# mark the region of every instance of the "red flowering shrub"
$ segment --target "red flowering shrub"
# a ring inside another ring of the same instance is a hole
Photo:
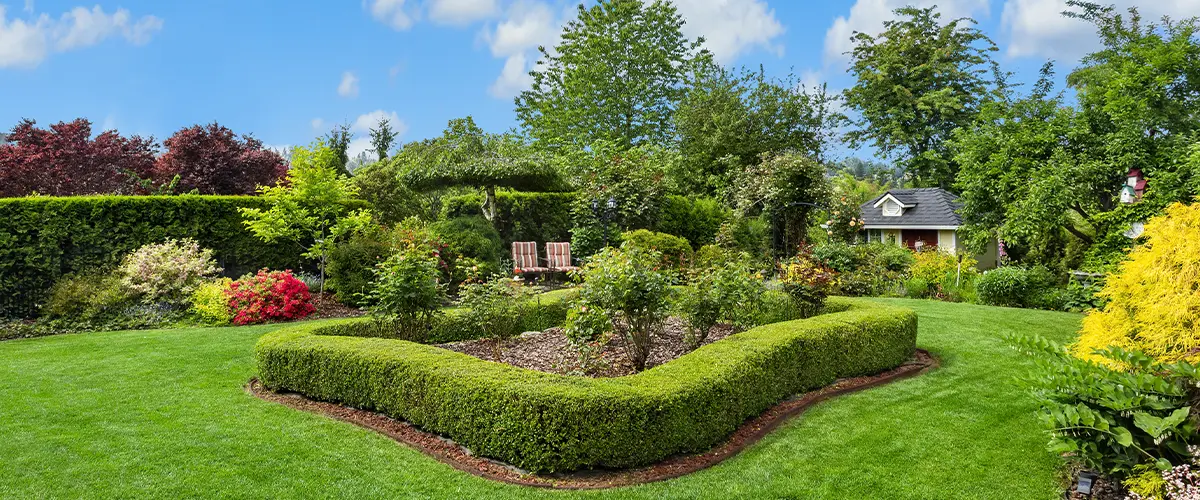
[[[290,271],[269,271],[264,269],[252,276],[246,276],[231,283],[226,291],[230,308],[233,312],[233,324],[244,325],[279,320],[291,320],[304,318],[316,309],[310,302],[311,296],[307,285],[293,276]]]

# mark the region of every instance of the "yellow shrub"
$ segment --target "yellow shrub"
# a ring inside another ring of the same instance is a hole
[[[232,280],[228,278],[221,279],[204,282],[196,288],[191,298],[193,312],[199,319],[207,324],[218,326],[229,324],[233,316],[229,306],[229,299],[226,292]]]
[[[926,250],[914,253],[914,262],[909,268],[910,277],[922,279],[932,284],[941,282],[949,276],[953,276],[957,272],[958,266],[958,256],[934,250]],[[963,256],[962,271],[964,276],[975,273],[977,261],[969,256]]]
[[[1102,311],[1094,311],[1084,318],[1080,338],[1073,347],[1073,353],[1078,357],[1100,361],[1092,352],[1110,346],[1142,351],[1161,361],[1200,360],[1200,270],[1200,204],[1184,205],[1178,203],[1168,208],[1165,215],[1153,219],[1145,225],[1146,243],[1134,249],[1115,274],[1109,276],[1100,294],[1110,300]]]

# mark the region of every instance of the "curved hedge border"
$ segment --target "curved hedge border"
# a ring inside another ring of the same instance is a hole
[[[319,326],[297,326],[265,335],[255,347],[260,380],[269,389],[297,392],[316,399],[382,412],[457,441],[479,455],[496,458],[535,472],[566,471],[590,468],[629,468],[653,463],[673,455],[706,450],[721,442],[741,424],[789,396],[829,384],[840,378],[872,374],[898,366],[914,354],[917,320],[910,310],[862,301],[831,299],[835,312],[806,319],[764,325],[705,346],[675,360],[638,374],[606,380],[547,374],[482,360],[436,347],[397,340],[323,335]]]

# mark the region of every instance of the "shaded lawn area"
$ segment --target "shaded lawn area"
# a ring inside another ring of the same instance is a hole
[[[1034,404],[1012,380],[1032,366],[998,338],[1007,332],[1036,333],[1061,342],[1074,338],[1080,315],[901,299],[873,299],[916,309],[920,318],[918,345],[941,357],[943,367],[925,375],[821,403],[734,458],[705,471],[672,481],[600,492],[558,492],[497,484],[458,471],[371,431],[259,400],[245,393],[242,386],[254,373],[252,347],[259,336],[279,326],[95,333],[0,342],[0,498],[91,497],[197,497],[513,498],[546,497],[662,498],[944,498],[1051,499],[1059,495],[1058,459],[1043,449],[1047,438],[1033,417]]]

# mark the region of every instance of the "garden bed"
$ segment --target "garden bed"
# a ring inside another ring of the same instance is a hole
[[[734,456],[747,447],[757,442],[780,425],[817,403],[836,396],[866,389],[922,374],[938,366],[938,360],[927,351],[917,350],[912,358],[895,368],[875,375],[842,379],[822,388],[789,398],[770,408],[760,415],[743,423],[722,443],[705,452],[673,456],[648,466],[625,470],[597,470],[537,475],[509,464],[479,456],[470,449],[442,436],[424,431],[408,422],[394,419],[384,414],[331,403],[313,400],[296,393],[279,393],[267,389],[257,380],[251,380],[246,389],[259,398],[296,409],[330,417],[379,432],[459,470],[489,479],[514,484],[559,489],[601,489],[647,483],[675,478],[710,467]]]
[[[495,341],[488,339],[482,339],[442,344],[438,347],[470,355],[480,359],[502,362],[514,366],[547,373],[580,375],[584,374],[595,377],[618,377],[637,373],[625,353],[626,340],[619,336],[613,336],[601,345],[597,363],[590,368],[582,366],[562,327],[555,327],[539,332],[528,332],[516,338],[502,341],[500,345],[500,360],[495,359]],[[681,318],[671,317],[665,322],[663,330],[656,336],[647,360],[647,368],[659,366],[690,352],[684,342],[686,324]],[[713,327],[703,345],[721,340],[737,330],[731,325],[723,324]]]

